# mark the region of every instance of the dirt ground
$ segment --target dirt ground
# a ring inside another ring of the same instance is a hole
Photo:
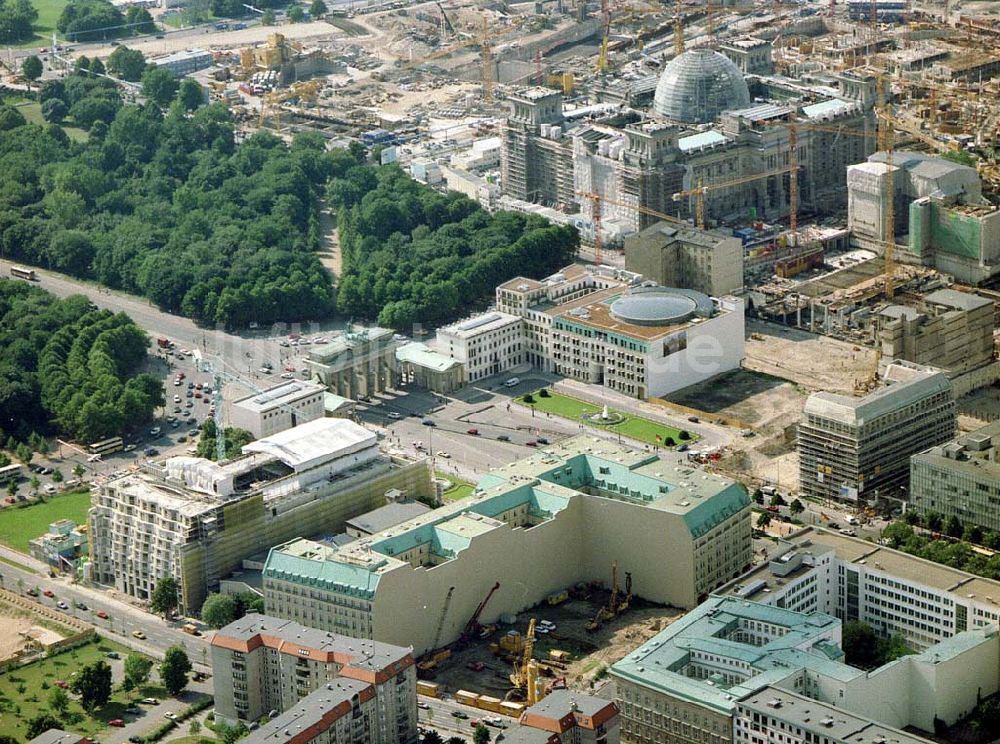
[[[871,376],[875,362],[874,350],[828,337],[775,324],[750,320],[748,324],[752,335],[746,344],[746,368],[782,377],[798,384],[811,391],[820,390],[852,394],[855,382]]]
[[[959,427],[966,431],[971,430],[1000,419],[1000,387],[992,386],[974,391],[956,401],[959,414]]]
[[[32,628],[32,623],[28,619],[4,615],[0,615],[0,662],[13,656],[26,645],[25,638],[20,634]]]
[[[676,608],[652,605],[636,599],[630,609],[592,633],[585,629],[596,613],[600,602],[607,602],[609,592],[597,590],[590,600],[571,600],[554,607],[545,604],[519,615],[515,625],[499,625],[496,633],[457,652],[439,669],[433,681],[442,685],[453,692],[461,689],[503,698],[511,688],[509,677],[513,667],[509,659],[491,653],[489,646],[510,630],[526,633],[529,619],[549,620],[557,625],[554,632],[536,635],[533,657],[540,661],[548,661],[550,650],[556,649],[571,652],[571,661],[563,668],[556,664],[543,665],[542,674],[552,678],[565,677],[568,687],[585,690],[600,671],[622,658],[683,614]],[[486,667],[480,672],[469,670],[468,663],[482,661]]]

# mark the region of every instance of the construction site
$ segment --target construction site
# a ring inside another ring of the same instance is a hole
[[[682,614],[679,609],[654,605],[632,596],[631,575],[619,576],[618,566],[612,566],[611,582],[581,583],[552,595],[537,606],[517,616],[502,617],[499,623],[481,625],[474,614],[461,638],[449,646],[428,653],[418,661],[419,688],[423,693],[435,697],[449,692],[459,701],[491,711],[515,715],[523,705],[531,705],[552,690],[564,688],[587,689],[604,678],[607,668],[653,636]],[[482,612],[489,600],[488,596],[476,613]]]

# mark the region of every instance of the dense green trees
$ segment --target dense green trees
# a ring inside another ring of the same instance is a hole
[[[40,99],[51,110],[61,100],[77,125],[92,131],[88,142],[74,145],[57,129],[26,124],[18,111],[0,108],[0,252],[5,258],[54,268],[149,298],[162,307],[211,325],[244,326],[251,322],[296,321],[322,317],[332,310],[332,284],[314,252],[319,245],[318,196],[342,156],[326,152],[322,139],[302,135],[289,147],[268,133],[258,133],[237,147],[230,115],[222,105],[204,106],[190,114],[183,109],[191,102],[169,104],[166,114],[157,105],[123,106],[113,82],[80,74],[42,84]]]
[[[217,456],[217,429],[214,419],[208,418],[203,422],[201,434],[197,448],[196,456],[214,460]],[[240,455],[243,446],[253,441],[254,437],[250,432],[239,428],[225,428],[223,432],[225,455],[227,459]]]
[[[313,0],[310,6],[310,14],[314,20],[321,18],[327,14],[328,8],[324,0]]]
[[[149,607],[152,612],[165,615],[165,617],[172,613],[177,606],[178,602],[178,586],[176,580],[172,577],[168,576],[161,578],[157,581],[152,594]]]
[[[146,61],[142,51],[130,49],[122,44],[114,50],[108,58],[107,69],[109,73],[126,81],[137,82],[141,80],[146,67]]]
[[[991,556],[974,550],[968,543],[939,538],[930,537],[916,532],[911,524],[901,521],[889,524],[883,532],[882,537],[886,544],[893,548],[945,565],[994,580],[1000,580],[1000,554]],[[1000,535],[994,532],[988,532],[981,535],[984,546],[993,549],[1000,549]],[[925,526],[929,520],[939,525],[941,519],[939,515],[929,514],[924,517]]]
[[[0,0],[0,43],[16,43],[31,40],[34,35],[32,25],[38,17],[38,11],[29,0]]]
[[[177,94],[179,84],[175,75],[164,67],[150,66],[142,76],[143,94],[162,108],[168,106]]]
[[[539,278],[571,263],[579,245],[579,236],[574,228],[554,225],[539,217],[507,212],[489,215],[466,197],[453,193],[443,195],[414,181],[395,166],[372,167],[353,164],[348,153],[341,153],[336,160],[334,176],[327,195],[337,209],[344,270],[338,290],[338,309],[346,315],[377,320],[383,327],[406,328],[416,321],[431,323],[455,319],[492,297],[496,285],[519,274]]]
[[[141,426],[151,420],[154,408],[164,402],[162,383],[148,374],[135,374],[145,358],[148,338],[126,315],[96,310],[81,296],[59,300],[41,289],[19,282],[1,282],[0,287],[0,435],[20,441],[28,456],[32,450],[23,443],[38,440],[36,432],[50,432],[53,425],[61,432],[87,442],[121,433],[126,427]]]
[[[38,79],[41,75],[44,68],[41,60],[36,55],[30,55],[23,60],[21,68],[23,76],[29,81],[29,89],[30,83]]]
[[[233,621],[242,617],[249,611],[263,612],[263,598],[251,592],[246,592],[236,595],[210,593],[201,608],[201,619],[212,628],[221,628]]]
[[[95,41],[118,37],[129,33],[129,29],[125,26],[125,15],[107,0],[75,0],[65,6],[56,24],[58,30],[73,41]]]
[[[907,646],[904,637],[897,635],[880,638],[868,624],[858,621],[848,621],[843,624],[842,635],[842,643],[847,663],[866,670],[881,666],[906,655],[915,653]]]
[[[71,684],[71,690],[79,696],[82,707],[89,712],[105,705],[110,699],[112,691],[112,674],[110,666],[103,660],[98,660],[79,669]]]

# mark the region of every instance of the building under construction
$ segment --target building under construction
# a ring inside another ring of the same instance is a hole
[[[301,621],[307,618],[313,627],[379,640],[401,639],[421,654],[478,633],[477,623],[487,624],[534,606],[580,582],[608,579],[608,569],[615,561],[623,576],[633,576],[637,595],[654,602],[689,609],[751,562],[750,500],[741,484],[689,466],[661,460],[658,455],[581,434],[485,475],[473,495],[337,549],[302,539],[272,549],[263,571],[265,600],[270,614]]]

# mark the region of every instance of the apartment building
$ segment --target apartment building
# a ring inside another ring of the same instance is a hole
[[[733,744],[856,744],[863,742],[874,744],[930,744],[931,740],[908,732],[884,726],[865,717],[856,715],[840,707],[824,703],[775,686],[768,686],[736,702],[733,724]]]
[[[723,594],[803,612],[816,611],[833,615],[845,621],[858,620],[867,623],[882,635],[901,635],[913,649],[926,649],[966,630],[997,628],[1000,623],[1000,583],[856,538],[819,528],[807,528],[782,540],[768,561],[717,591]]]
[[[416,671],[411,649],[336,635],[265,615],[250,614],[217,631],[211,641],[216,718],[231,725],[254,722],[276,710],[279,715],[251,734],[251,741],[261,744],[273,741],[297,744],[316,741],[326,744],[402,744],[415,740],[417,731]]]
[[[473,495],[339,548],[299,539],[271,549],[262,574],[267,613],[325,630],[411,646],[419,653],[456,639],[483,598],[492,594],[480,620],[486,623],[533,606],[549,595],[581,581],[610,580],[612,563],[617,562],[620,576],[631,573],[635,593],[649,600],[689,608],[748,566],[751,560],[750,500],[740,484],[680,463],[662,460],[657,455],[581,434],[486,475]]]
[[[324,416],[324,401],[325,389],[316,383],[295,380],[287,381],[234,401],[229,406],[229,420],[231,426],[246,430],[259,439]]]
[[[870,503],[878,498],[905,498],[909,477],[909,457],[929,446],[946,442],[954,436],[956,426],[954,398],[951,383],[941,370],[894,359],[886,368],[882,386],[862,398],[824,392],[813,393],[806,402],[798,431],[798,444],[801,492],[808,497]]]
[[[885,727],[900,729],[911,727],[933,732],[937,719],[951,725],[976,707],[980,698],[1000,688],[1000,635],[995,628],[964,631],[921,652],[867,672],[843,663],[841,620],[823,612],[801,612],[755,602],[736,596],[714,596],[612,666],[609,672],[615,681],[624,739],[642,744],[667,741],[682,744],[727,744],[746,735],[738,710],[739,701],[753,698],[771,686],[832,706]],[[765,738],[754,738],[758,744],[769,741]],[[781,738],[774,744],[786,744],[789,740]]]
[[[540,701],[526,709],[520,719],[521,726],[557,735],[561,742],[577,744],[617,744],[620,740],[618,708],[613,701],[567,689],[552,691]]]
[[[666,222],[660,222],[625,238],[625,265],[628,270],[641,274],[644,278],[663,286],[691,289],[715,297],[729,294],[743,288],[743,249],[741,240],[723,231],[706,231]]]
[[[438,329],[436,336],[436,346],[438,351],[462,363],[466,370],[465,380],[471,383],[522,365],[526,362],[521,318],[507,313],[490,312]]]
[[[240,568],[245,558],[297,536],[342,531],[347,520],[385,504],[385,493],[395,489],[412,498],[429,498],[434,494],[428,460],[414,462],[381,456],[375,434],[350,421],[324,417],[245,445],[242,457],[219,463],[195,457],[173,457],[158,463],[144,463],[139,470],[112,477],[93,493],[90,514],[90,577],[97,583],[110,585],[126,595],[148,602],[157,580],[168,575],[178,579],[180,612],[194,614],[224,576]]]
[[[946,518],[955,517],[964,525],[975,525],[987,530],[1000,530],[1000,420],[945,444],[933,447],[910,458],[910,508],[925,512],[936,512]]]

